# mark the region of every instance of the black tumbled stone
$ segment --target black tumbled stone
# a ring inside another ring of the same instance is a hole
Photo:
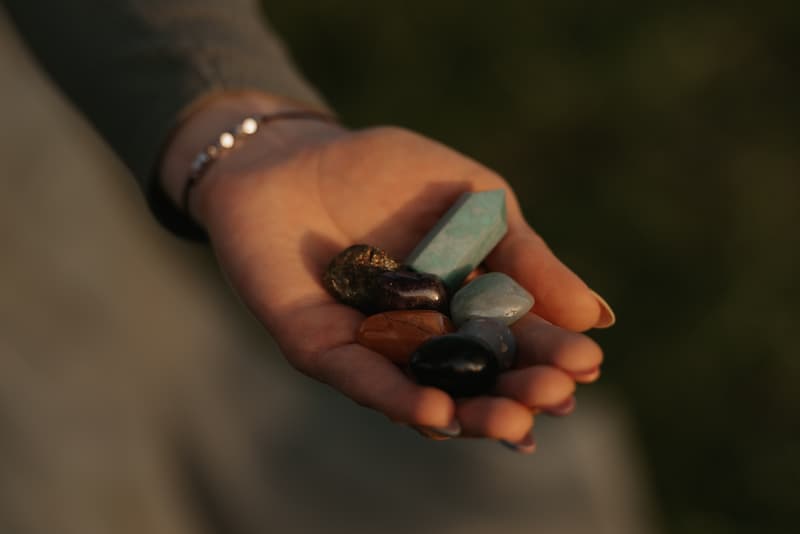
[[[499,369],[497,358],[489,347],[473,337],[460,335],[456,333],[432,338],[419,347],[410,359],[410,369],[417,382],[423,385],[436,387],[445,391],[454,397],[476,396],[488,392],[494,385]]]

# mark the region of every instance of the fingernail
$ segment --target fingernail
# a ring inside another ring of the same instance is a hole
[[[430,431],[441,436],[452,438],[458,437],[461,433],[461,428],[460,423],[455,418],[448,426],[444,427],[425,427]]]
[[[505,440],[500,440],[499,443],[510,450],[522,454],[532,454],[536,449],[536,441],[531,432],[522,440],[516,443]]]
[[[419,426],[415,425],[408,425],[415,431],[425,438],[438,441],[451,439],[451,438],[434,432],[428,427]]]
[[[564,416],[568,415],[573,412],[576,406],[576,400],[574,396],[572,396],[562,403],[556,406],[544,409],[549,414],[555,416]]]
[[[586,376],[591,375],[595,373],[600,369],[600,365],[596,365],[592,367],[580,370],[570,370],[569,373],[573,376]]]
[[[599,318],[594,327],[597,328],[608,328],[614,325],[616,321],[616,317],[614,312],[608,303],[597,293],[595,291],[590,289],[591,294],[594,296],[601,308],[601,313]]]
[[[594,370],[586,372],[576,373],[571,373],[573,379],[577,382],[582,383],[586,383],[593,382],[599,378],[601,371],[599,367],[596,367]]]

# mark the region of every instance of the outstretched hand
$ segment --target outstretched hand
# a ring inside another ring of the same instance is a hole
[[[603,354],[593,341],[577,332],[610,323],[610,311],[580,279],[563,265],[524,220],[514,194],[502,178],[479,164],[431,140],[399,128],[385,127],[353,132],[318,121],[302,120],[274,123],[215,164],[194,193],[191,212],[208,231],[216,255],[233,288],[275,338],[288,361],[299,370],[335,388],[358,403],[381,412],[393,421],[421,427],[449,429],[448,433],[525,443],[533,424],[533,414],[542,410],[566,415],[574,407],[575,382],[591,382],[597,378]],[[456,401],[441,390],[416,384],[390,360],[356,343],[356,331],[365,317],[356,310],[335,301],[321,285],[322,274],[331,258],[350,244],[367,243],[384,249],[395,258],[404,258],[462,192],[506,188],[509,232],[486,260],[487,269],[507,273],[536,297],[535,309],[512,327],[519,343],[516,368],[501,374],[492,395]]]

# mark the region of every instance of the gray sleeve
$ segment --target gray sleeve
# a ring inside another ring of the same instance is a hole
[[[321,99],[294,69],[280,41],[269,29],[254,0],[3,0],[11,18],[34,53],[57,84],[88,118],[132,171],[146,194],[156,216],[173,231],[188,235],[196,232],[171,206],[157,185],[154,172],[162,149],[182,109],[201,95],[218,90],[258,90],[284,96],[317,107],[325,107]]]

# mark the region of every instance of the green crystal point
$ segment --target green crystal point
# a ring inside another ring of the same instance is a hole
[[[488,191],[464,193],[431,230],[406,259],[406,265],[417,271],[430,273],[439,276],[451,290],[457,289],[469,273],[481,263],[507,232],[507,223],[504,188]]]

